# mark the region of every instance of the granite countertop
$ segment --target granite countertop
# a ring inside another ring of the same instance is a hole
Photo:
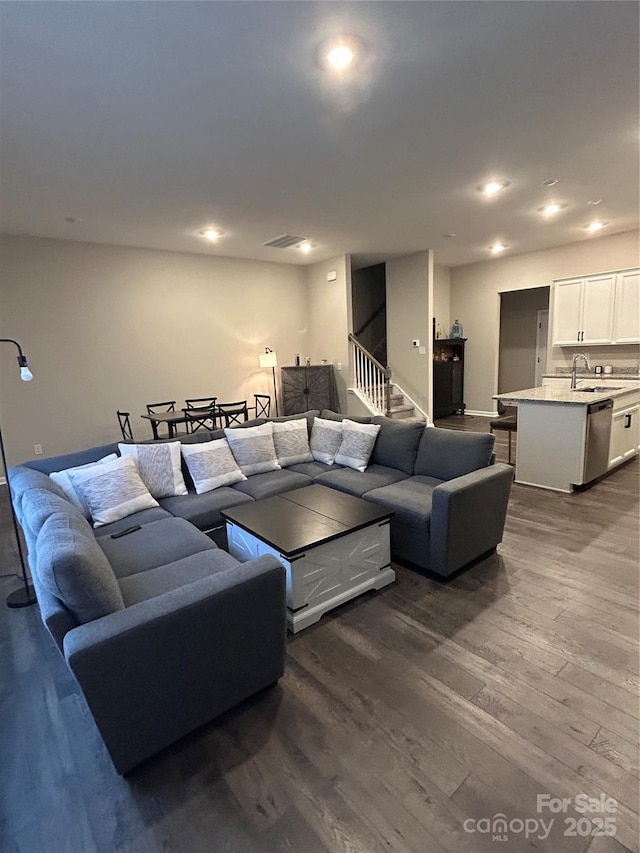
[[[606,387],[613,388],[617,387],[621,390],[586,392],[581,392],[579,388],[574,391],[566,388],[558,388],[551,386],[545,386],[494,395],[494,398],[504,403],[513,402],[537,402],[567,404],[586,405],[620,397],[640,390],[640,381],[630,382],[626,381],[620,386],[611,375],[596,377],[590,375],[588,384],[583,377],[578,380],[585,387]]]
[[[627,381],[640,381],[640,373],[636,372],[630,373],[626,373],[615,372],[611,374],[596,374],[592,371],[579,371],[577,374],[578,380],[587,382],[591,384],[616,384],[618,380]],[[571,370],[567,368],[567,371],[543,374],[543,378],[548,379],[554,379],[569,380],[571,376]]]

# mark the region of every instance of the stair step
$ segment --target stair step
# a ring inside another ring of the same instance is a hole
[[[392,407],[402,405],[404,401],[404,398],[402,394],[390,394],[389,400]]]
[[[399,419],[403,419],[413,417],[415,411],[413,405],[400,405],[396,406],[392,406],[387,413],[387,417],[392,418]]]

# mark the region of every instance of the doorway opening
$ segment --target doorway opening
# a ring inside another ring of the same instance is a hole
[[[500,293],[500,312],[498,386],[498,394],[540,386],[546,370],[550,286]]]

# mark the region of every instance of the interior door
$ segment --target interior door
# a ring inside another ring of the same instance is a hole
[[[547,358],[548,334],[548,324],[549,310],[539,310],[537,314],[536,349],[535,384],[536,387],[542,386],[543,377],[546,372]]]

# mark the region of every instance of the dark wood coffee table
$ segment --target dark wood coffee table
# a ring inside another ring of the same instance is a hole
[[[390,564],[389,521],[393,512],[359,498],[319,485],[311,485],[287,493],[225,510],[222,514],[226,521],[229,553],[243,561],[264,554],[272,554],[281,560],[287,571],[287,593],[288,627],[294,633],[318,621],[325,612],[371,589],[379,589],[396,579]]]

